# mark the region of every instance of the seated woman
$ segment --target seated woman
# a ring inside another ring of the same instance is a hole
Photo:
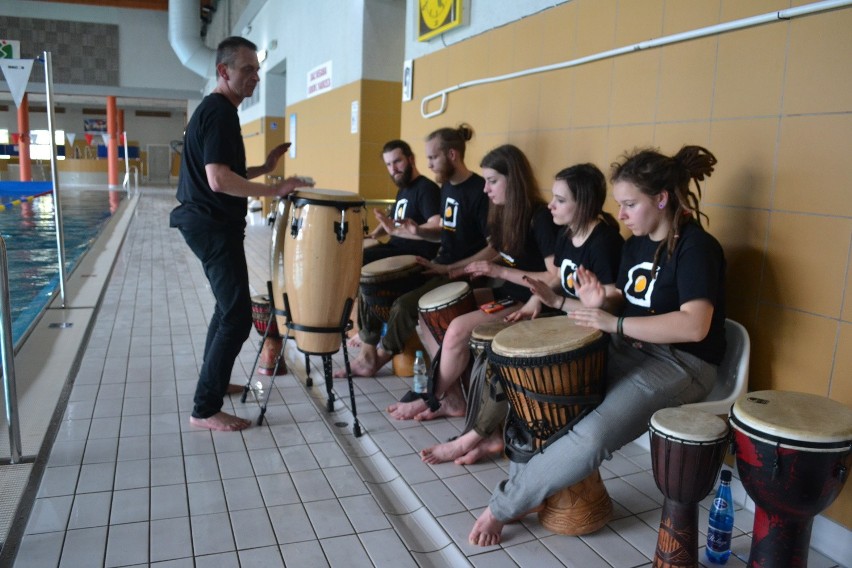
[[[557,237],[553,261],[554,277],[546,281],[530,278],[526,282],[534,294],[523,308],[506,317],[506,321],[517,321],[538,317],[543,305],[567,313],[582,306],[576,296],[575,284],[577,267],[583,266],[595,273],[605,287],[614,289],[624,240],[618,231],[618,223],[613,216],[603,211],[606,194],[606,181],[603,173],[594,164],[578,164],[562,170],[556,174],[552,189],[552,198],[548,206],[555,225],[566,227]],[[473,428],[454,440],[422,450],[421,457],[425,462],[433,464],[453,460],[458,464],[472,464],[481,458],[504,451],[501,426],[507,410],[507,403],[490,400],[481,407]]]
[[[503,310],[492,313],[477,310],[455,318],[450,324],[444,337],[438,371],[433,379],[435,396],[442,399],[439,409],[431,410],[423,399],[394,404],[387,410],[397,419],[427,420],[441,416],[464,416],[466,404],[458,381],[470,361],[469,340],[473,329],[481,323],[497,320],[519,309],[531,296],[524,277],[547,278],[556,238],[556,228],[545,203],[539,194],[538,185],[528,160],[521,150],[512,145],[503,145],[489,152],[480,163],[485,181],[485,192],[490,200],[488,219],[488,237],[490,246],[499,253],[496,262],[481,260],[467,264],[462,271],[473,278],[482,276],[501,279],[506,282],[496,289],[484,288],[473,291],[478,305],[494,300],[512,299],[514,303]],[[433,352],[438,348],[433,340],[427,347]]]
[[[710,175],[717,160],[706,148],[687,145],[671,158],[652,150],[637,151],[612,168],[613,195],[619,206],[619,217],[634,235],[624,244],[616,291],[608,291],[591,271],[579,267],[577,293],[584,306],[568,314],[576,323],[613,334],[608,357],[607,390],[603,402],[542,453],[535,454],[526,464],[511,463],[509,479],[498,484],[487,508],[478,518],[468,538],[473,545],[487,546],[499,543],[503,524],[540,505],[549,496],[588,477],[612,453],[644,432],[655,410],[698,401],[709,392],[725,350],[724,322],[725,318],[725,261],[721,245],[700,226],[699,181]],[[695,181],[697,195],[690,190],[690,182]]]

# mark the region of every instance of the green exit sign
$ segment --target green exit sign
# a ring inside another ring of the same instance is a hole
[[[16,59],[20,58],[20,41],[14,40],[0,39],[0,59]]]

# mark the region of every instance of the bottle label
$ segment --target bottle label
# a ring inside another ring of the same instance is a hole
[[[711,527],[709,527],[707,535],[707,548],[717,552],[722,552],[728,550],[730,546],[732,531],[724,531]]]
[[[713,507],[720,511],[724,511],[728,509],[728,502],[724,499],[719,497],[715,497],[713,503]]]

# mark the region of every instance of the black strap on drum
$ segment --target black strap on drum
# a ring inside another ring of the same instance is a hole
[[[430,410],[434,412],[440,408],[441,404],[435,393],[435,386],[436,378],[439,373],[440,361],[442,350],[441,346],[439,346],[431,364],[427,385],[427,393],[426,402]]]
[[[528,424],[520,418],[510,406],[504,429],[505,452],[510,461],[517,463],[526,463],[537,454],[542,453],[547,448],[570,431],[583,418],[591,412],[591,407],[585,409],[571,421],[551,436],[547,438],[539,448],[532,449],[533,438],[538,438],[533,431],[529,429]]]

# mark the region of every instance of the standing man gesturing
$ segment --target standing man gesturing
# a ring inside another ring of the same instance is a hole
[[[247,168],[237,108],[244,99],[252,95],[260,80],[256,45],[242,37],[229,37],[219,44],[216,55],[216,87],[197,107],[186,129],[177,193],[179,204],[171,213],[170,226],[178,228],[192,251],[201,261],[216,302],[214,312],[209,324],[190,423],[195,426],[216,430],[233,431],[247,428],[251,422],[221,411],[235,360],[250,332],[252,324],[249,282],[243,241],[245,231],[248,196],[284,196],[307,184],[294,176],[277,185],[269,186],[247,180],[273,171],[290,144],[286,143],[273,148],[263,165]]]

